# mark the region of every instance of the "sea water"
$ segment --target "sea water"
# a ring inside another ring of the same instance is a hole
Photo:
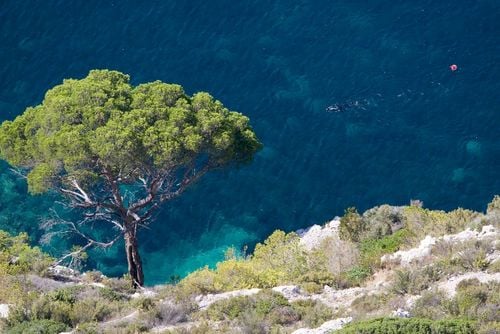
[[[167,281],[173,275],[184,275],[204,265],[214,265],[229,247],[251,247],[275,229],[291,231],[313,224],[320,224],[342,213],[345,207],[354,205],[361,210],[383,203],[406,204],[412,199],[421,199],[428,208],[451,209],[459,206],[481,210],[500,189],[499,93],[500,25],[500,2],[496,0],[460,1],[277,0],[221,1],[70,1],[2,0],[0,6],[0,120],[12,119],[27,107],[41,102],[46,91],[66,78],[82,78],[93,68],[111,68],[130,74],[134,84],[155,80],[182,84],[187,92],[208,91],[229,108],[247,114],[264,147],[250,165],[211,173],[178,199],[166,204],[155,222],[139,236],[148,285]],[[40,237],[39,222],[53,205],[54,197],[28,197],[23,179],[13,174],[4,163],[0,168],[0,228],[13,232],[28,231],[36,243]],[[88,265],[111,275],[122,275],[126,270],[121,244],[105,252],[94,253]],[[334,106],[342,106],[342,112],[331,112]],[[454,73],[448,68],[453,63],[459,67]],[[53,245],[47,249],[56,253],[61,250]]]

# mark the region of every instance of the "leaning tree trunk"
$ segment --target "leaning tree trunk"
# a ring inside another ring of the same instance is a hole
[[[127,257],[129,275],[130,275],[132,280],[132,284],[134,288],[141,287],[144,285],[144,275],[142,266],[142,262],[140,257],[135,229],[130,229],[124,233],[125,244],[125,248]]]

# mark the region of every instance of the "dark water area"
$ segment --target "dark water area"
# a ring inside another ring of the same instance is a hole
[[[261,1],[66,1],[2,0],[0,6],[0,120],[12,119],[28,106],[40,103],[46,90],[68,78],[82,78],[93,68],[115,69],[130,74],[134,84],[155,80],[179,83],[190,93],[208,91],[228,107],[248,115],[265,147],[248,166],[211,173],[179,199],[167,204],[155,223],[141,235],[147,284],[163,283],[172,275],[183,275],[202,266],[215,264],[228,246],[243,247],[261,240],[275,229],[294,230],[341,215],[345,207],[354,205],[363,210],[383,203],[404,204],[417,197],[428,207],[448,210],[459,206],[483,211],[494,194],[500,193],[500,82],[500,2],[496,0],[470,1]],[[6,165],[0,165],[0,228],[14,232],[29,231],[37,240],[39,219],[53,205],[51,197],[27,197],[24,182],[8,172]],[[110,275],[121,275],[126,269],[121,247],[116,247],[95,257],[89,264]],[[343,113],[327,112],[326,108],[337,104],[346,106]],[[450,64],[458,64],[457,72],[449,71]]]

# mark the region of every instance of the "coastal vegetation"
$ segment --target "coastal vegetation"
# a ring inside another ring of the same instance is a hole
[[[459,209],[448,212],[432,210],[413,205],[401,207],[382,205],[355,216],[357,226],[365,226],[356,242],[326,235],[313,249],[306,246],[303,233],[276,231],[256,247],[251,255],[230,248],[226,253],[226,259],[213,268],[203,268],[174,283],[138,291],[131,288],[126,279],[108,278],[95,271],[81,274],[61,271],[53,266],[54,260],[35,247],[31,247],[25,234],[14,236],[0,232],[0,304],[9,306],[8,317],[1,322],[5,333],[55,333],[73,328],[76,333],[145,333],[153,331],[164,333],[289,333],[298,328],[314,328],[337,319],[353,319],[338,333],[494,333],[500,329],[498,314],[500,281],[479,279],[483,275],[494,278],[500,271],[498,256],[498,233],[494,231],[500,227],[500,197],[496,196],[483,213]],[[419,249],[421,241],[431,237],[436,238],[429,253],[422,252],[411,266],[405,265],[394,255]],[[349,224],[352,210],[347,210],[346,215],[336,221]],[[382,234],[377,226],[389,226]],[[405,308],[395,316],[394,310]]]
[[[49,90],[41,104],[27,109],[12,121],[4,121],[0,127],[0,157],[16,168],[19,173],[26,176],[30,194],[57,192],[66,199],[67,208],[79,211],[81,220],[65,219],[58,211],[43,223],[47,238],[72,232],[84,243],[64,256],[60,261],[73,258],[93,246],[109,248],[119,239],[124,239],[129,275],[135,287],[144,286],[144,276],[137,235],[137,230],[150,224],[154,213],[164,203],[177,197],[209,171],[229,165],[249,162],[261,145],[249,124],[249,119],[241,114],[229,110],[207,93],[201,92],[190,96],[185,93],[181,86],[158,81],[132,86],[128,75],[116,71],[94,70],[81,80],[69,79]],[[94,231],[95,226],[101,226],[106,232]]]

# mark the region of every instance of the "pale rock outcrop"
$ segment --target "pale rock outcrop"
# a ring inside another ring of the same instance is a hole
[[[133,299],[144,297],[147,298],[153,298],[157,296],[157,292],[154,291],[149,289],[142,288],[142,289],[136,292],[130,296]]]
[[[338,228],[341,220],[337,217],[323,226],[318,225],[314,225],[304,229],[297,230],[296,233],[301,237],[300,244],[307,250],[311,250],[319,246],[324,239],[331,237],[338,238]]]
[[[328,321],[324,323],[319,327],[314,329],[306,328],[302,328],[295,331],[291,334],[326,334],[336,330],[342,329],[341,328],[352,321],[352,317],[347,317],[345,318],[340,318]]]
[[[301,291],[299,287],[295,285],[290,285],[288,286],[280,286],[272,288],[272,290],[281,294],[290,302],[301,299],[304,299],[304,297],[301,293]]]
[[[489,238],[495,238],[498,234],[494,226],[491,225],[483,226],[482,231],[476,231],[469,229],[467,229],[459,233],[451,235],[447,235],[437,238],[430,236],[426,236],[420,243],[418,247],[407,250],[399,251],[392,254],[388,254],[381,257],[381,263],[398,263],[402,266],[408,266],[414,262],[425,258],[431,255],[432,248],[436,243],[441,241],[454,243],[463,242],[470,240],[483,240]]]
[[[500,282],[500,273],[496,273],[476,272],[469,272],[471,273],[466,273],[462,275],[456,276],[450,278],[445,281],[439,283],[436,287],[446,293],[449,298],[453,297],[456,293],[456,289],[459,283],[463,281],[469,279],[477,279],[483,283],[494,281]]]
[[[355,299],[361,296],[362,294],[370,292],[370,290],[362,287],[357,287],[346,289],[337,290],[332,288],[328,286],[325,286],[322,294],[314,295],[309,298],[321,301],[326,305],[335,309],[339,309],[341,307],[349,307]]]
[[[8,318],[9,314],[9,304],[0,304],[0,318]]]
[[[226,292],[218,294],[214,294],[200,295],[195,298],[195,300],[198,305],[200,309],[204,309],[216,302],[222,300],[235,297],[242,296],[248,296],[253,295],[258,293],[262,289],[255,288],[253,289],[245,289]]]

